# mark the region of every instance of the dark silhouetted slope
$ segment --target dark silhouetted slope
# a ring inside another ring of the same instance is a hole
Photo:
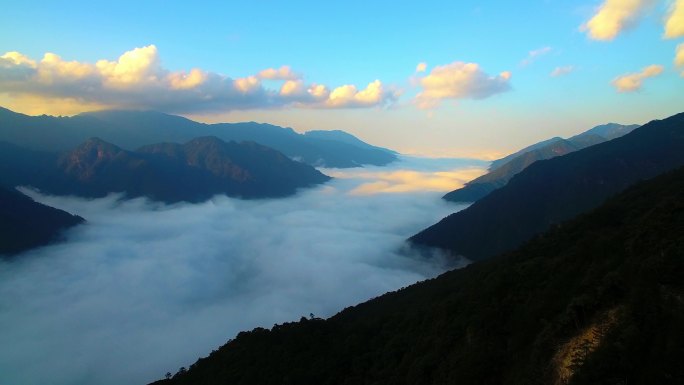
[[[684,168],[674,172],[632,187],[595,210],[566,223],[511,252],[377,298],[345,310],[328,320],[308,319],[238,334],[236,338],[171,378],[154,384],[202,385],[369,384],[421,385],[436,384],[684,384],[684,369],[681,364],[684,349]]]
[[[507,185],[492,192],[463,211],[453,214],[411,238],[412,243],[442,248],[474,260],[483,259],[514,248],[552,225],[598,206],[607,198],[640,180],[651,178],[665,172],[684,165],[684,113],[659,121],[653,121],[622,137],[559,157],[534,163],[511,179]]]
[[[63,231],[84,221],[82,218],[54,208],[41,204],[15,190],[0,186],[0,255],[10,255],[48,244],[58,240]]]
[[[343,133],[302,135],[289,128],[252,122],[238,123],[203,124],[182,117],[150,111],[102,111],[85,113],[71,117],[31,116],[15,113],[6,109],[0,109],[0,140],[33,150],[53,151],[63,151],[71,149],[91,137],[98,137],[123,149],[132,150],[145,145],[161,142],[183,143],[200,136],[214,136],[226,141],[252,141],[275,149],[290,157],[315,166],[340,167],[353,167],[365,164],[384,165],[396,160],[396,155],[390,151],[368,145],[349,134]]]
[[[625,135],[635,129],[639,125],[621,125],[613,123],[595,127],[585,132],[567,139],[553,138],[533,145],[499,160],[493,162],[488,173],[469,182],[463,187],[446,194],[443,198],[450,201],[459,202],[474,202],[503,186],[514,176],[536,161],[554,158],[600,143]]]

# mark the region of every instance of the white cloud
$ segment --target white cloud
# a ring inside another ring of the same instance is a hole
[[[263,70],[259,72],[258,77],[262,79],[281,80],[296,80],[302,77],[298,74],[294,73],[289,66],[283,66],[277,69],[270,68]]]
[[[445,65],[435,67],[428,75],[417,79],[422,90],[416,97],[415,101],[420,108],[432,108],[438,106],[443,99],[483,99],[502,92],[510,90],[509,81],[512,73],[506,71],[495,76],[491,76],[481,70],[478,64],[474,63],[455,62]]]
[[[644,12],[650,5],[654,4],[655,0],[605,0],[591,19],[580,27],[581,31],[586,31],[591,39],[607,41],[613,40],[619,33],[636,25]]]
[[[0,94],[13,101],[13,108],[21,110],[21,103],[30,100],[33,105],[40,104],[40,100],[58,110],[60,102],[68,112],[78,111],[78,105],[82,105],[82,110],[90,110],[93,106],[141,109],[151,109],[174,113],[220,112],[235,110],[289,107],[316,108],[350,108],[383,106],[396,100],[396,92],[386,89],[378,79],[358,92],[355,85],[345,85],[330,92],[327,86],[319,84],[306,84],[301,76],[287,66],[259,71],[254,75],[235,78],[194,68],[188,72],[168,70],[162,67],[157,47],[150,45],[125,52],[116,60],[99,60],[94,64],[75,61],[66,61],[56,54],[46,53],[41,61],[36,61],[18,52],[8,52],[0,57]],[[264,79],[284,82],[281,86],[263,83]]]
[[[522,66],[526,66],[530,64],[536,60],[538,58],[551,52],[553,48],[546,46],[529,52],[528,55],[521,63]]]
[[[423,62],[419,62],[416,67],[415,72],[420,73],[425,72],[427,69],[427,63]]]
[[[68,232],[67,242],[31,251],[10,262],[0,260],[0,370],[4,384],[145,384],[188,365],[242,331],[292,321],[311,314],[328,318],[343,308],[439,274],[447,268],[439,258],[427,259],[401,251],[407,237],[465,205],[455,205],[438,198],[442,192],[399,192],[370,195],[351,193],[360,184],[371,182],[374,173],[408,170],[424,173],[439,171],[451,172],[475,166],[487,167],[484,162],[468,160],[407,158],[389,166],[348,170],[359,177],[342,177],[287,199],[241,200],[218,196],[202,204],[160,205],[137,199],[118,203],[113,197],[92,200],[38,196],[38,200],[84,216],[89,222]]]
[[[684,36],[684,0],[675,0],[671,7],[669,12],[665,20],[665,29],[664,36],[667,38],[675,38],[679,37]]]
[[[632,92],[640,90],[643,82],[646,79],[660,75],[663,71],[663,66],[659,65],[651,65],[644,68],[641,72],[623,75],[613,80],[612,84],[619,93]]]
[[[566,75],[574,71],[575,67],[571,65],[567,65],[569,66],[564,66],[556,67],[550,74],[550,76],[554,77],[558,77]]]

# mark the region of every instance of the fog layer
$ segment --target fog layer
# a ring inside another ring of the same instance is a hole
[[[245,201],[220,196],[201,204],[162,205],[141,199],[120,202],[117,195],[95,200],[46,196],[33,191],[28,193],[40,202],[83,216],[89,222],[68,232],[66,242],[29,252],[9,262],[0,262],[0,382],[4,384],[143,384],[190,364],[244,330],[296,320],[305,315],[329,317],[345,307],[441,273],[454,264],[443,258],[424,259],[401,250],[404,239],[461,207],[439,199],[444,191],[458,187],[483,162],[447,159],[435,160],[405,158],[390,167],[335,172],[336,180],[286,199]],[[393,182],[405,184],[439,178],[427,191],[405,188],[387,188]],[[358,190],[360,186],[372,183],[376,175],[383,188]],[[386,177],[395,173],[410,172],[411,178]],[[451,177],[452,186],[443,180]]]

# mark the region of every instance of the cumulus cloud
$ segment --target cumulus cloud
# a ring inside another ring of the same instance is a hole
[[[671,7],[665,20],[665,28],[664,37],[669,38],[675,38],[679,37],[684,36],[684,0],[675,0]]]
[[[546,46],[535,50],[529,51],[528,56],[524,59],[522,60],[521,64],[522,66],[526,66],[530,64],[540,57],[549,53],[553,50],[552,49],[551,47]]]
[[[289,66],[283,66],[277,69],[271,68],[259,72],[258,76],[263,79],[282,80],[296,80],[301,78],[301,76],[293,72]]]
[[[676,66],[680,67],[684,67],[684,43],[680,44],[676,47],[676,52],[674,62]],[[680,75],[684,77],[684,72],[683,71]]]
[[[425,72],[427,69],[427,63],[423,62],[419,62],[416,67],[415,72],[420,73]]]
[[[443,272],[449,265],[444,260],[419,257],[402,248],[406,237],[465,206],[451,204],[438,198],[442,193],[428,192],[356,195],[350,192],[370,180],[368,176],[338,178],[318,188],[305,190],[291,198],[271,200],[238,200],[219,196],[201,204],[161,205],[139,199],[121,202],[114,197],[92,200],[31,194],[39,201],[85,216],[89,222],[68,232],[67,242],[25,253],[12,262],[0,261],[0,372],[5,383],[27,385],[48,384],[144,384],[189,365],[243,330],[295,320],[310,313],[328,318],[345,307]],[[389,169],[419,172],[450,171],[487,165],[482,161],[404,158]],[[377,173],[386,168],[369,167],[360,172]]]
[[[613,40],[619,33],[636,25],[644,12],[649,6],[655,3],[655,0],[605,0],[595,13],[592,18],[580,27],[581,31],[586,31],[591,39],[607,41]]]
[[[46,53],[41,60],[36,61],[18,52],[8,52],[0,56],[0,93],[18,102],[30,98],[41,98],[54,105],[56,99],[72,106],[76,104],[123,108],[151,109],[174,113],[221,112],[244,109],[293,107],[314,108],[350,108],[383,106],[396,101],[396,94],[377,80],[358,92],[355,85],[346,85],[329,92],[327,85],[305,84],[302,76],[287,66],[262,70],[253,75],[237,78],[193,68],[189,72],[168,70],[162,66],[157,47],[151,45],[126,52],[116,60],[99,60],[95,64],[65,60],[53,53]],[[264,85],[263,80],[269,80],[269,85]]]
[[[553,70],[551,71],[550,76],[554,77],[558,77],[566,75],[574,71],[575,67],[571,65],[567,65],[569,66],[563,66],[557,67]]]
[[[450,64],[435,67],[428,75],[417,79],[422,90],[416,97],[415,101],[419,108],[429,109],[438,106],[443,99],[483,99],[502,92],[510,90],[509,81],[512,73],[506,71],[494,76],[489,75],[482,70],[478,64],[474,63],[455,62]]]
[[[644,68],[641,72],[623,75],[613,80],[612,84],[616,88],[619,93],[632,92],[640,90],[643,82],[646,79],[660,75],[663,71],[663,66],[659,65],[651,65]]]

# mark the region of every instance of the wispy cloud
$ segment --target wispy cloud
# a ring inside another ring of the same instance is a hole
[[[641,71],[637,73],[633,73],[620,76],[613,80],[612,84],[618,92],[624,93],[637,91],[641,89],[643,81],[646,79],[660,75],[663,71],[663,66],[659,65],[651,65],[646,67]]]
[[[665,20],[665,28],[664,37],[669,38],[675,38],[679,37],[684,36],[684,0],[675,0],[672,5]]]
[[[575,70],[575,67],[571,65],[566,65],[568,66],[560,66],[551,71],[550,76],[553,77],[558,77],[563,76],[569,74]]]
[[[53,103],[57,100],[66,103],[105,107],[154,109],[173,113],[218,112],[246,109],[263,109],[288,107],[311,108],[358,108],[384,106],[395,101],[398,96],[398,92],[376,80],[363,89],[358,89],[355,85],[349,84],[330,89],[325,85],[305,82],[304,77],[287,66],[262,70],[253,75],[241,78],[235,78],[197,68],[187,71],[172,71],[163,67],[156,46],[151,45],[126,52],[116,60],[100,60],[93,64],[75,61],[67,61],[52,53],[46,53],[41,60],[35,60],[17,52],[8,52],[0,57],[0,92],[15,99],[27,98],[48,100]],[[272,89],[262,81],[284,82]]]
[[[677,67],[684,67],[684,43],[680,43],[676,48],[675,53],[675,57],[674,62]],[[684,78],[684,70],[681,74]]]
[[[581,26],[580,30],[587,32],[590,38],[596,40],[609,41],[614,39],[619,33],[636,25],[644,12],[651,5],[655,3],[655,0],[605,0],[590,20]]]
[[[521,66],[527,66],[531,64],[540,57],[545,55],[551,52],[552,48],[548,46],[540,48],[528,52],[528,53],[527,57],[520,62]]]
[[[420,73],[425,72],[427,68],[427,63],[423,62],[419,62],[416,67],[415,72]]]
[[[437,107],[444,99],[483,99],[510,90],[510,83],[511,73],[506,71],[494,76],[487,74],[475,63],[454,62],[449,64],[435,67],[428,75],[418,78],[418,83],[422,90],[416,97],[415,101],[419,108],[427,109]]]

